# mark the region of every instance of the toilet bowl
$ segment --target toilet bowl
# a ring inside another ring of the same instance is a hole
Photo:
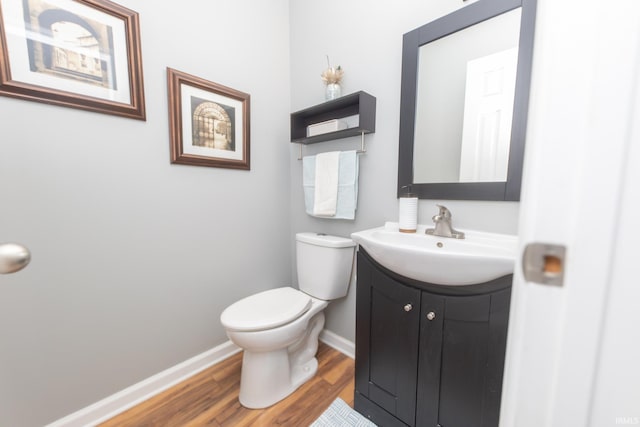
[[[283,399],[315,375],[318,363],[315,357],[318,346],[318,337],[324,326],[324,311],[330,300],[346,296],[352,272],[355,244],[351,239],[314,233],[298,233],[296,237],[298,276],[300,290],[289,287],[276,288],[249,296],[229,306],[221,315],[221,321],[230,340],[244,350],[239,400],[242,405],[249,408],[265,408]]]
[[[313,298],[295,289],[286,287],[271,290],[254,295],[236,303],[225,310],[221,319],[227,330],[227,335],[232,342],[244,349],[239,400],[243,406],[250,408],[263,408],[271,405],[284,398],[313,376],[317,370],[317,361],[315,357],[318,343],[318,336],[324,325],[324,315],[323,310],[329,302]],[[306,297],[309,304],[302,312],[278,326],[266,329],[252,329],[247,323],[244,330],[234,330],[232,319],[244,309],[250,310],[263,299],[279,298],[278,305],[271,305],[276,313],[280,306],[286,307],[289,297],[293,297],[298,293],[301,301]]]

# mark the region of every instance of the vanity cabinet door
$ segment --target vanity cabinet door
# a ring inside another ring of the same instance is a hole
[[[446,298],[423,291],[422,296],[421,331],[419,347],[420,363],[418,375],[419,381],[417,393],[416,426],[437,426],[440,395],[440,389],[443,328],[445,316],[444,304]]]
[[[470,426],[487,427],[497,427],[498,423],[509,305],[510,288],[492,294],[468,296],[441,296],[423,292],[422,305],[417,411],[416,426],[466,427]]]
[[[377,269],[372,264],[360,251],[358,257],[356,341],[356,407],[366,401],[358,399],[359,394],[410,426],[415,425],[415,411],[420,314],[420,291],[405,285],[389,277]],[[376,420],[376,413],[368,413],[373,421],[385,425],[389,425],[383,418]],[[380,410],[379,415],[384,416],[384,412]],[[371,411],[360,409],[363,413]]]

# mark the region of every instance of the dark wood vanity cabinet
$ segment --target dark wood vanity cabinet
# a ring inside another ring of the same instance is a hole
[[[380,266],[360,247],[358,254],[357,283],[355,409],[381,427],[391,426],[492,427],[498,425],[512,275],[486,283],[461,287],[448,287],[429,284],[402,277]]]

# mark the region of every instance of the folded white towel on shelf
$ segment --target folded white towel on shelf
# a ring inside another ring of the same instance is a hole
[[[318,156],[307,156],[303,158],[303,184],[305,203],[305,210],[309,215],[327,218],[340,219],[355,219],[355,213],[357,206],[358,189],[359,159],[356,151],[347,151],[345,152],[339,152],[338,171],[338,178],[336,192],[336,198],[335,213],[332,215],[327,215],[317,214],[315,209],[317,186],[316,176],[317,160]]]

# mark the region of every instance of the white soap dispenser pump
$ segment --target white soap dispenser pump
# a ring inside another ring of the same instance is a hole
[[[401,189],[407,189],[405,193],[400,195],[399,200],[399,231],[406,233],[415,233],[417,229],[417,219],[418,199],[417,195],[411,192],[411,185],[401,187]]]

